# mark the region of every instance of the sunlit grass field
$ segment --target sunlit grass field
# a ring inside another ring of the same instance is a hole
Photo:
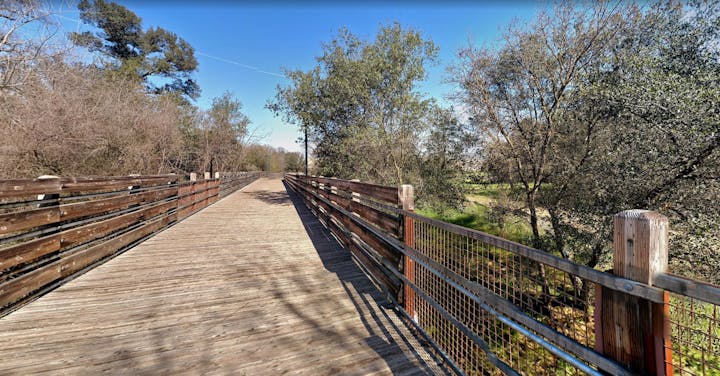
[[[466,184],[464,188],[466,192],[466,201],[462,210],[452,209],[447,209],[441,212],[426,208],[419,209],[418,213],[429,217],[487,233],[525,244],[529,244],[532,236],[532,231],[525,216],[519,215],[524,203],[518,202],[510,184]]]

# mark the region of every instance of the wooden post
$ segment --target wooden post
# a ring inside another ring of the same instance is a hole
[[[197,181],[197,173],[193,172],[191,172],[190,175],[190,181]]]
[[[37,195],[37,200],[42,201],[50,200],[54,200],[54,201],[38,204],[39,208],[59,206],[59,200],[60,196],[59,192],[61,188],[60,179],[58,176],[48,175],[43,175],[36,178],[39,180],[57,180],[57,192],[43,194]]]
[[[596,345],[597,350],[625,365],[632,371],[644,375],[672,375],[668,310],[668,295],[666,291],[664,304],[654,303],[647,300],[603,287],[596,298]],[[629,210],[614,215],[614,274],[619,276],[650,285],[657,274],[666,272],[668,260],[668,219],[659,213],[643,210]]]
[[[415,310],[415,292],[410,286],[404,285],[403,294],[403,301],[406,312],[417,322],[417,316]],[[414,191],[412,185],[402,185],[400,195],[400,200],[404,211],[414,212]],[[404,229],[403,234],[405,243],[410,247],[415,247],[414,228],[414,219],[407,215],[403,216]],[[415,262],[407,256],[403,256],[403,273],[408,280],[415,283]]]
[[[202,203],[200,208],[204,208],[210,205],[210,193],[209,189],[212,182],[208,181],[210,176],[210,172],[206,172],[205,175],[206,179],[202,182],[202,190],[201,197],[203,198]]]
[[[136,194],[139,192],[133,192],[133,191],[138,189],[142,186],[135,185],[131,185],[127,187],[130,192],[130,194]],[[127,176],[132,177],[138,177],[141,175],[139,174],[130,174]]]
[[[356,202],[360,202],[360,193],[354,192],[355,191],[351,192],[352,201]],[[360,179],[352,179],[349,181],[354,182],[360,182]]]

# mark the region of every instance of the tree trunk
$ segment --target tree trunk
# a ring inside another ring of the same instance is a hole
[[[556,209],[550,207],[548,209],[553,232],[553,237],[555,244],[556,248],[563,258],[570,259],[570,255],[565,248],[564,235],[562,227],[560,221],[561,221],[558,213]]]
[[[539,228],[537,212],[535,198],[536,200],[536,190],[533,189],[527,192],[527,202],[530,213],[530,224],[533,232],[532,245],[536,249],[541,250],[542,246],[539,232]],[[547,282],[547,272],[544,264],[538,262],[539,278],[538,278],[542,288],[542,295],[540,300],[543,302],[544,307],[549,307],[551,296],[549,286]]]
[[[536,202],[536,193],[535,189],[527,192],[527,203],[530,214],[530,224],[532,231],[533,236],[532,241],[532,246],[537,249],[540,249],[542,246],[539,231],[538,217],[537,213]]]

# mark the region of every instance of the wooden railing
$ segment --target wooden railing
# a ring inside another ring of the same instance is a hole
[[[408,320],[419,330],[458,374],[484,375],[501,373],[538,375],[565,374],[621,375],[642,374],[720,375],[720,287],[671,275],[667,271],[667,218],[656,213],[635,210],[619,213],[615,218],[614,254],[616,275],[596,270],[508,240],[422,216],[413,212],[412,187],[404,186],[399,189],[343,180],[286,174],[286,182],[352,254],[360,265]]]
[[[357,258],[362,262],[366,269],[380,285],[396,299],[401,299],[402,282],[394,273],[378,260],[382,259],[397,267],[401,261],[402,253],[395,249],[387,240],[392,239],[397,242],[402,233],[401,216],[383,208],[398,209],[399,201],[396,188],[365,183],[317,177],[306,178],[301,175],[286,175],[286,182],[301,194],[307,205],[353,254]],[[373,230],[378,231],[382,236],[360,226],[351,217],[342,214],[339,210],[352,213],[373,226]],[[312,197],[324,198],[318,201]],[[357,237],[361,242],[352,240]]]
[[[153,234],[185,218],[219,200],[221,191],[227,194],[240,188],[260,175],[246,175],[241,183],[230,178],[180,182],[175,175],[155,176],[96,177],[71,178],[45,177],[28,180],[0,180],[0,315],[7,314],[24,303],[52,289],[108,257],[116,255]]]
[[[269,175],[264,172],[227,172],[223,173],[217,173],[221,181],[221,189],[219,193],[219,197],[222,198],[247,185],[260,177],[265,177]]]

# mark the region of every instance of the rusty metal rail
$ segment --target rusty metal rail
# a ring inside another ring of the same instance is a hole
[[[373,197],[373,191],[362,188],[361,183],[288,174],[285,180],[303,199],[308,206],[351,252],[406,317],[412,320],[439,350],[451,366],[460,374],[602,374],[635,374],[624,364],[603,354],[603,327],[599,324],[603,317],[599,292],[601,288],[666,309],[666,335],[664,365],[652,373],[669,374],[719,375],[720,337],[718,287],[665,274],[658,276],[653,286],[595,270],[526,246],[480,232],[424,217]],[[388,231],[388,225],[361,213],[369,206],[397,220],[397,231]],[[378,269],[415,293],[401,294],[402,289],[378,278]],[[396,188],[385,187],[382,198],[389,199],[391,190]]]
[[[666,346],[666,350],[671,351],[672,357],[665,360],[668,367],[672,367],[677,374],[694,376],[701,375],[720,375],[720,289],[716,286],[682,277],[669,274],[657,276],[653,284],[668,291],[668,311],[671,340],[670,346]]]

